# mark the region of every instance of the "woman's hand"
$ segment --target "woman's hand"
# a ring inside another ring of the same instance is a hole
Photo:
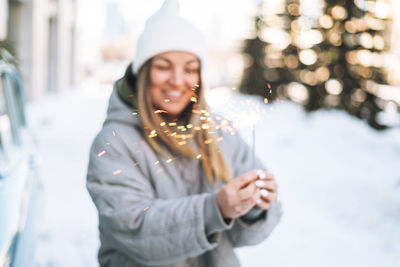
[[[259,201],[257,201],[256,205],[260,208],[266,210],[268,210],[271,202],[274,202],[278,200],[278,194],[277,192],[278,186],[273,175],[270,173],[259,170],[260,171],[257,171],[258,176],[260,179],[254,182],[258,189],[259,187],[261,197]]]
[[[257,203],[255,202],[261,198],[260,189],[256,186],[255,182],[259,177],[257,171],[251,171],[231,181],[220,189],[216,196],[218,205],[222,215],[225,218],[236,218],[241,216],[248,212]],[[261,203],[256,205],[261,205],[265,206],[261,200]]]

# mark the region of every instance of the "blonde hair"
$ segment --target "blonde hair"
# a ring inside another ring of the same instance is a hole
[[[143,127],[145,138],[154,150],[159,154],[167,157],[167,153],[160,148],[158,141],[160,141],[174,152],[177,152],[187,156],[201,160],[204,169],[210,184],[213,184],[214,179],[218,179],[227,182],[231,179],[231,172],[219,147],[217,135],[216,126],[210,116],[209,110],[204,97],[204,89],[202,83],[196,85],[197,89],[198,95],[194,92],[193,102],[191,102],[184,112],[188,111],[187,120],[187,124],[177,126],[175,121],[166,122],[165,111],[159,110],[153,106],[149,92],[151,60],[148,60],[141,68],[138,74],[137,84],[138,92],[138,109]],[[190,140],[193,140],[195,145],[194,150],[190,146]]]

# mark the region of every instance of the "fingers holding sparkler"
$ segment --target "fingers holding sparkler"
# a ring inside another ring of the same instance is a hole
[[[259,178],[259,179],[255,181],[255,185],[260,189],[259,191],[260,197],[256,202],[256,206],[262,209],[267,210],[269,209],[271,203],[274,202],[278,201],[278,185],[273,175],[270,173],[260,170],[256,172]]]
[[[256,200],[260,198],[260,191],[258,187],[254,183],[258,177],[255,171],[251,171],[240,176],[234,179],[228,183],[223,186],[216,195],[217,203],[223,217],[226,218],[236,218],[246,213],[256,204]]]
[[[273,174],[269,172],[262,170],[257,170],[256,172],[259,179],[273,180],[275,179]]]

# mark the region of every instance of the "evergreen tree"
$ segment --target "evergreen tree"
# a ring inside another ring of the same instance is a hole
[[[312,111],[323,108],[333,108],[345,110],[350,114],[366,120],[368,124],[377,129],[387,128],[378,122],[377,115],[382,109],[385,103],[373,93],[374,84],[386,84],[386,76],[382,62],[382,54],[389,49],[386,30],[390,22],[384,14],[378,12],[378,1],[360,1],[326,0],[318,16],[308,14],[304,14],[305,10],[301,8],[301,0],[285,0],[281,9],[272,10],[264,6],[256,18],[256,37],[245,42],[244,53],[252,58],[250,66],[245,70],[240,88],[245,92],[265,96],[265,87],[267,83],[271,84],[273,93],[269,97],[270,101],[280,97],[286,97],[304,105],[306,111]]]
[[[265,48],[266,44],[260,37],[263,26],[263,16],[261,12],[262,8],[262,3],[260,3],[258,9],[259,13],[255,16],[255,38],[245,40],[244,45],[242,52],[247,56],[248,62],[248,66],[244,71],[240,85],[239,89],[242,93],[249,94],[255,94],[265,96],[266,92],[270,89],[264,74],[266,67],[264,60],[266,56],[265,53]]]
[[[366,120],[368,124],[377,129],[385,129],[386,127],[378,122],[377,116],[382,110],[384,101],[373,94],[372,88],[374,83],[387,84],[386,75],[383,64],[383,52],[389,49],[388,42],[386,38],[390,22],[387,17],[377,17],[377,1],[369,1],[369,5],[364,1],[326,0],[322,15],[319,19],[320,28],[325,38],[320,47],[322,51],[329,51],[321,58],[326,58],[330,76],[328,81],[323,84],[328,94],[322,100],[321,107],[332,107],[346,110],[350,114]]]

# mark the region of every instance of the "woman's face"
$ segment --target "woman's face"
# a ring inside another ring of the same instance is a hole
[[[178,51],[171,52],[165,52],[154,57],[151,62],[150,73],[150,94],[152,103],[157,108],[166,111],[170,117],[175,118],[181,114],[190,102],[194,92],[193,89],[197,89],[196,85],[200,83],[200,63],[198,58],[191,53]]]

